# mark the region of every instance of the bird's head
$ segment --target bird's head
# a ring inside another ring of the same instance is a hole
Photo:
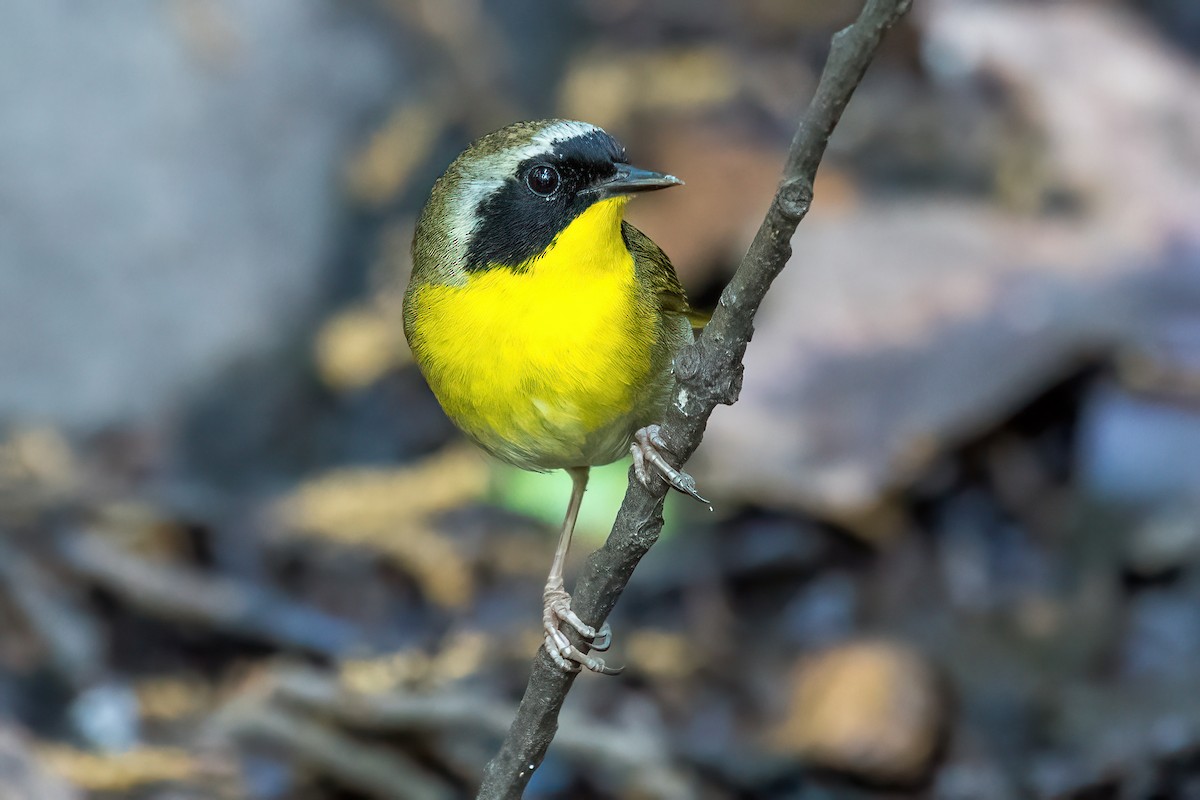
[[[420,217],[413,243],[414,278],[440,283],[460,283],[472,272],[496,268],[518,269],[539,257],[572,222],[597,203],[617,199],[619,204],[631,194],[682,184],[673,176],[636,168],[628,163],[624,147],[602,129],[587,123],[566,119],[516,123],[477,139],[452,163],[438,180]]]

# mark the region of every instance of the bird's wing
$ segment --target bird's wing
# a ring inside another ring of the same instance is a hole
[[[633,256],[638,278],[656,294],[664,312],[687,317],[696,329],[702,328],[707,321],[707,315],[693,309],[689,304],[684,290],[668,257],[659,246],[637,228],[627,222],[622,222],[622,233],[625,243]]]

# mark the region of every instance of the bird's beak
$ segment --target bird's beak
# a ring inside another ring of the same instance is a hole
[[[603,197],[612,197],[667,188],[685,183],[675,176],[642,169],[624,164],[618,164],[615,174],[595,184],[591,190],[597,192]]]

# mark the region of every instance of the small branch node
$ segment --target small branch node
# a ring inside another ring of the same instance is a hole
[[[846,40],[850,37],[856,25],[852,24],[835,32],[831,38],[831,53],[841,48]]]
[[[744,369],[743,365],[739,362],[723,384],[720,389],[718,401],[725,405],[733,405],[739,397],[743,382]]]
[[[677,380],[688,383],[696,377],[700,369],[701,357],[699,344],[693,344],[679,352],[674,361],[674,370]]]
[[[779,189],[777,196],[779,208],[783,215],[791,221],[798,222],[808,213],[813,197],[812,184],[803,178],[792,178],[783,182]]]

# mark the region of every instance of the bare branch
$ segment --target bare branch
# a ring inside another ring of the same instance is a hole
[[[674,365],[679,388],[662,424],[662,433],[672,453],[684,462],[698,446],[715,405],[735,403],[741,387],[743,354],[753,331],[753,319],[766,292],[791,255],[791,237],[810,207],[815,175],[830,136],[888,29],[907,11],[912,0],[868,0],[856,23],[834,35],[829,56],[814,96],[802,118],[791,144],[780,185],[750,248],[724,292],[715,313],[696,343],[678,355]],[[536,656],[525,694],[499,754],[488,764],[478,800],[516,800],[541,762],[556,731],[559,712],[576,675],[564,673],[555,666],[543,649]],[[656,540],[662,528],[662,506],[665,487],[652,493],[634,479],[631,471],[629,487],[607,542],[588,559],[573,594],[573,608],[588,623],[598,627],[610,613],[640,560]]]

